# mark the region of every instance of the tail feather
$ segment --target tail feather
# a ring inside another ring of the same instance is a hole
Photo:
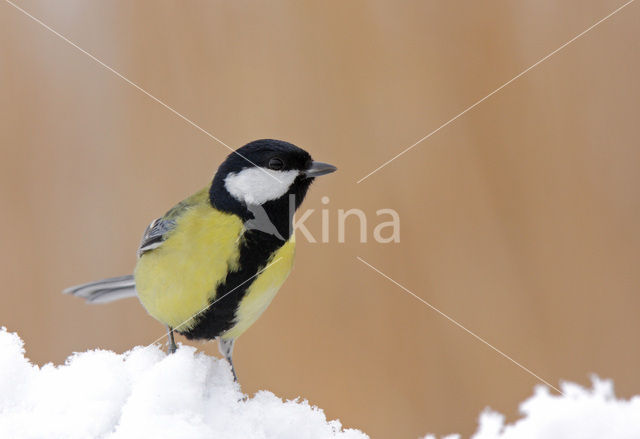
[[[126,276],[121,276],[88,283],[67,288],[62,293],[69,294],[83,298],[89,303],[106,303],[125,298],[137,296],[135,288],[135,280],[131,274]]]

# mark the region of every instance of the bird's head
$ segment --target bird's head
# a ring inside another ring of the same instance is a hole
[[[329,164],[313,161],[309,153],[293,144],[281,140],[264,139],[253,141],[231,153],[220,166],[211,185],[210,198],[212,205],[217,209],[245,216],[248,206],[262,206],[270,213],[278,213],[278,210],[284,209],[283,214],[290,210],[289,202],[293,194],[296,210],[306,195],[307,190],[315,177],[333,172],[337,169]]]

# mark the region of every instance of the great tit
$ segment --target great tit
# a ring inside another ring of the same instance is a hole
[[[308,152],[292,144],[281,140],[264,139],[251,142],[231,153],[219,167],[210,185],[177,204],[162,217],[155,220],[147,227],[138,250],[138,259],[133,275],[112,278],[68,288],[63,292],[81,297],[92,303],[103,303],[136,295],[148,313],[167,327],[169,339],[169,353],[175,352],[174,330],[190,339],[218,340],[220,351],[230,364],[235,380],[237,378],[232,359],[234,341],[255,322],[271,302],[291,270],[295,245],[292,227],[293,215],[302,202],[314,178],[336,171],[336,166],[314,161]]]

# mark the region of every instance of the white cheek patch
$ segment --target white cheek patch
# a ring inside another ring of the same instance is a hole
[[[225,187],[230,194],[239,201],[243,202],[250,205],[261,205],[268,201],[277,199],[284,195],[299,174],[298,170],[281,171],[277,171],[264,168],[254,167],[247,168],[238,173],[230,173],[225,179]]]

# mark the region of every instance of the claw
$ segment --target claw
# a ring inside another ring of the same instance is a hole
[[[174,339],[173,330],[171,327],[167,326],[169,342],[167,350],[168,354],[172,354],[176,352],[177,350],[177,346]]]

